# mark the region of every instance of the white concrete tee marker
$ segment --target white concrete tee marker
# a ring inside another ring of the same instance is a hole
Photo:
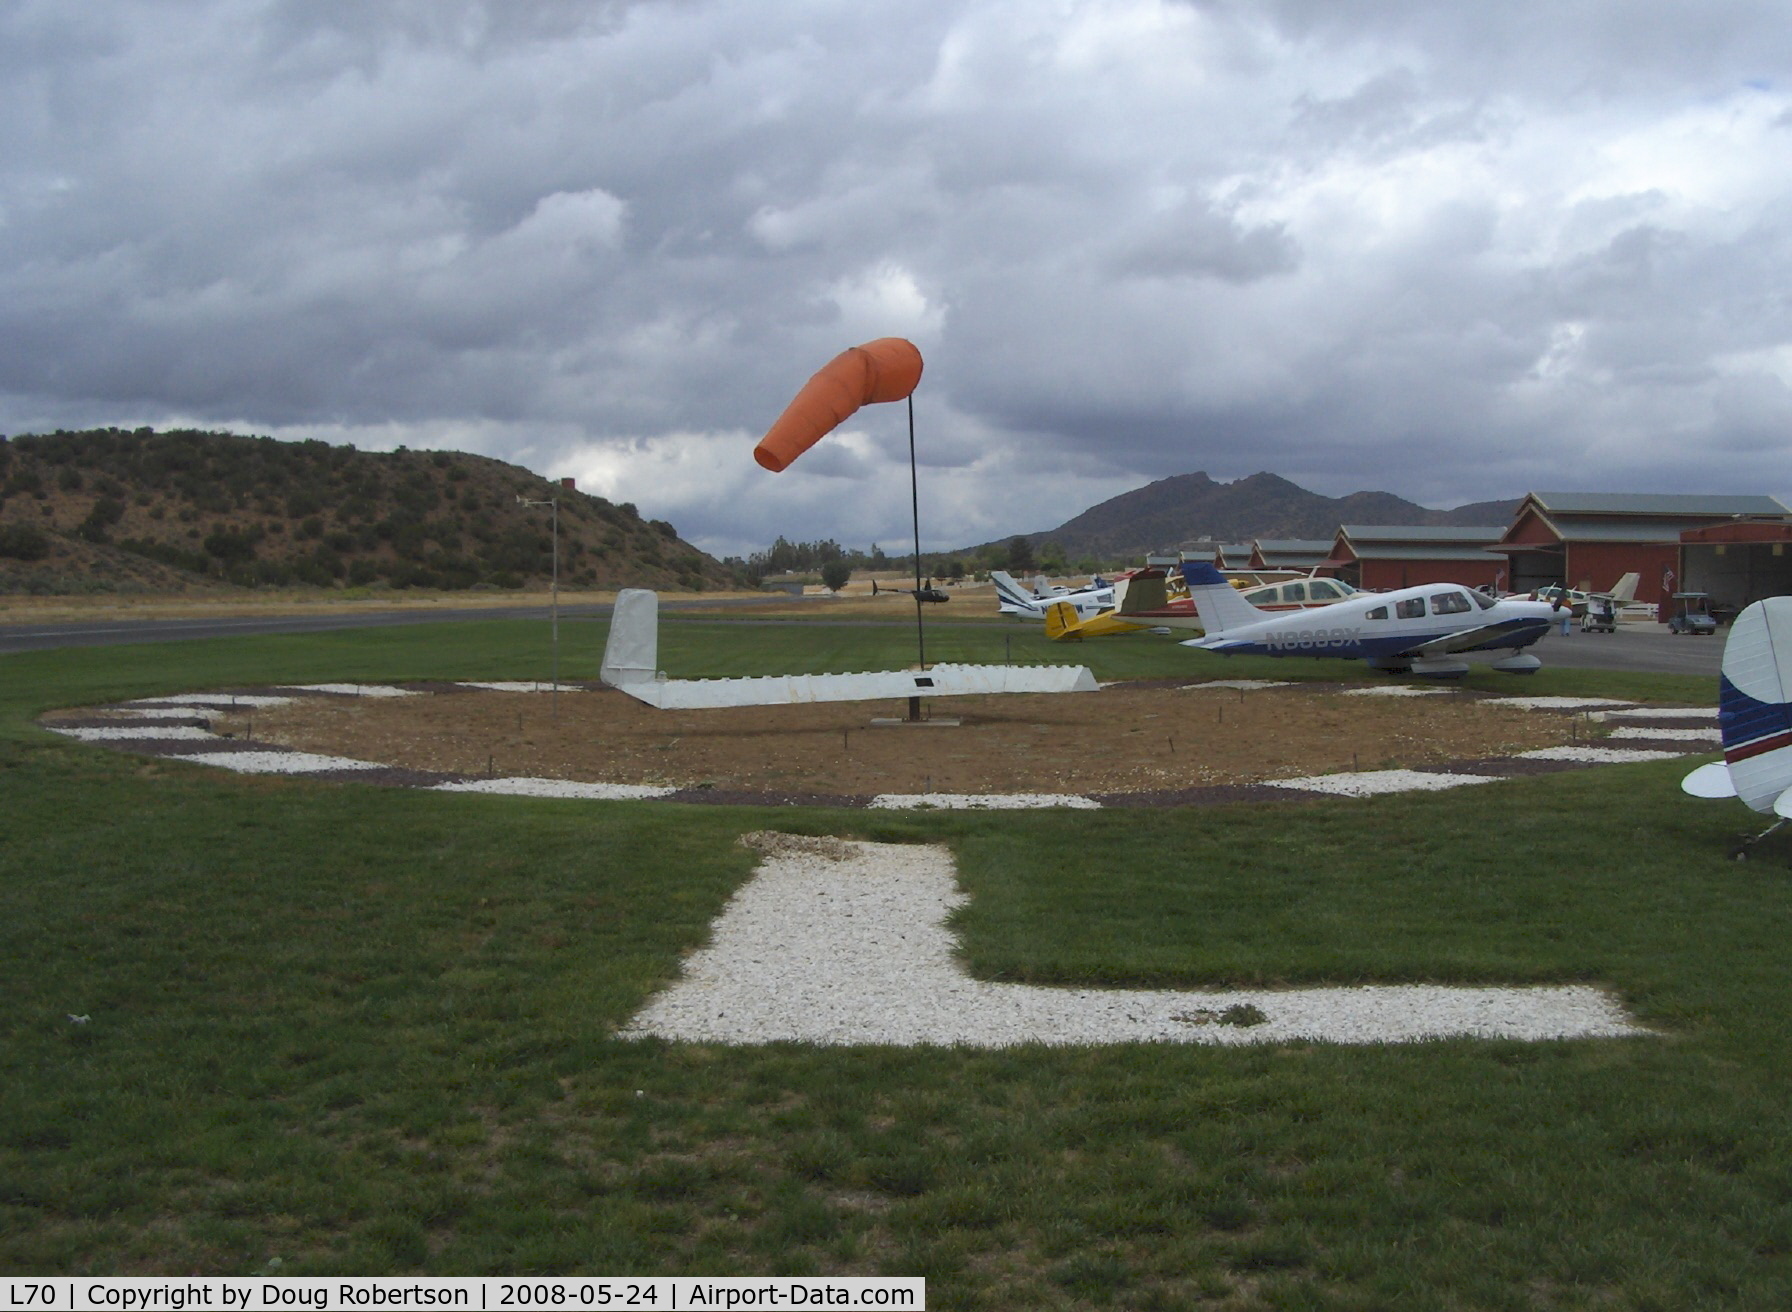
[[[945,848],[762,836],[763,863],[715,921],[712,943],[687,959],[681,980],[649,1001],[620,1034],[742,1046],[788,1041],[828,1045],[870,1044],[999,1047],[1028,1043],[1059,1045],[1164,1042],[1237,1045],[1305,1040],[1356,1045],[1458,1037],[1546,1040],[1647,1035],[1609,994],[1589,986],[1512,987],[1376,986],[1223,992],[1052,988],[977,981],[965,974],[945,921],[964,902]],[[1223,1012],[1240,1004],[1257,1007],[1266,1019],[1250,1027],[1223,1023]]]

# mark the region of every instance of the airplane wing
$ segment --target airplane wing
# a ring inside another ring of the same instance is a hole
[[[1550,631],[1550,622],[1538,619],[1518,618],[1504,620],[1445,635],[1402,651],[1398,655],[1424,658],[1509,647],[1535,640]]]

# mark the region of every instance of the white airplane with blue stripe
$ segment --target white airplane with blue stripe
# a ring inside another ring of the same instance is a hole
[[[1457,658],[1468,653],[1510,651],[1490,668],[1507,673],[1532,673],[1542,665],[1535,655],[1523,651],[1559,625],[1566,611],[1552,603],[1512,598],[1494,600],[1463,585],[1431,583],[1384,593],[1362,593],[1317,609],[1275,612],[1259,609],[1241,596],[1209,562],[1185,562],[1181,567],[1206,635],[1181,644],[1225,655],[1361,659],[1376,670],[1435,678],[1459,678],[1469,673],[1469,664]]]
[[[1024,619],[1043,619],[1050,607],[1059,602],[1071,604],[1079,618],[1090,617],[1115,607],[1115,586],[1097,579],[1090,587],[1078,590],[1056,588],[1049,592],[1030,591],[1003,570],[991,570],[990,576],[998,595],[999,614]]]
[[[1779,817],[1769,829],[1740,845],[1731,855],[1740,858],[1755,843],[1792,817],[1792,596],[1765,598],[1746,607],[1732,624],[1723,655],[1719,689],[1719,721],[1724,760],[1699,767],[1682,780],[1683,791],[1702,798],[1739,798],[1754,811]]]

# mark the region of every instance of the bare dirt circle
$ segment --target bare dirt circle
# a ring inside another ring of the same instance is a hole
[[[220,719],[217,729],[267,743],[423,771],[669,786],[739,792],[848,796],[893,793],[1137,793],[1253,782],[1343,770],[1407,768],[1486,759],[1571,741],[1567,718],[1492,704],[1474,694],[1454,690],[1427,696],[1380,696],[1314,684],[1258,688],[1160,682],[1110,686],[1096,693],[941,698],[925,703],[934,723],[875,725],[873,720],[904,718],[906,703],[840,703],[680,711],[655,710],[607,687],[520,694],[432,684],[430,695],[389,698],[317,696]]]

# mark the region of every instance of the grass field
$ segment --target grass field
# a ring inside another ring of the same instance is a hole
[[[545,677],[546,625],[516,621],[0,657],[0,1268],[9,1273],[922,1273],[937,1308],[1766,1308],[1792,1305],[1792,1002],[1783,955],[1792,925],[1788,846],[1769,841],[1745,864],[1724,855],[1755,817],[1678,793],[1679,763],[1619,767],[1380,800],[1176,812],[881,814],[483,798],[245,777],[77,746],[32,727],[39,710],[135,695],[286,681]],[[959,924],[977,974],[1032,982],[1176,985],[1391,981],[1594,981],[1613,987],[1658,1038],[1534,1045],[1461,1041],[1389,1048],[741,1049],[615,1041],[611,1032],[666,980],[752,866],[738,834],[759,827],[950,845],[972,899]],[[882,667],[912,655],[912,631],[667,621],[661,663],[683,675]],[[1511,689],[1709,702],[1706,681],[1549,670]],[[1107,678],[1207,672],[1173,643],[1091,643],[1075,654]],[[933,659],[1060,658],[1016,629],[930,631]],[[600,626],[565,624],[562,674],[594,676]],[[1232,662],[1225,675],[1356,676],[1349,665]]]

